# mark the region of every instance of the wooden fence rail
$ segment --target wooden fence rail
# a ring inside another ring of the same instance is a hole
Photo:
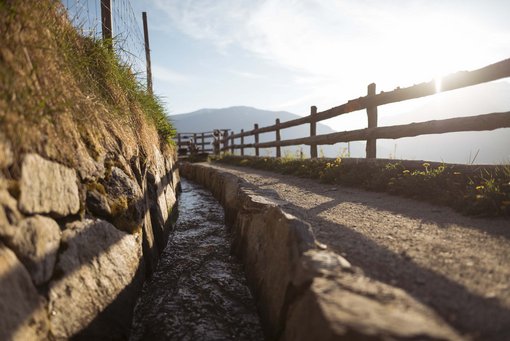
[[[174,140],[179,150],[179,154],[187,154],[190,150],[192,144],[195,149],[195,152],[202,153],[210,153],[214,152],[213,143],[217,137],[223,145],[222,150],[228,150],[228,142],[231,138],[233,133],[232,131],[230,136],[228,136],[229,129],[216,129],[216,132],[220,132],[218,136],[215,135],[215,131],[195,132],[179,132]]]
[[[351,100],[339,106],[317,113],[317,108],[312,105],[310,115],[285,122],[281,122],[277,119],[274,125],[259,128],[258,124],[254,124],[254,129],[235,134],[231,133],[225,140],[225,144],[223,150],[232,152],[236,149],[240,149],[243,156],[245,148],[255,148],[255,155],[259,156],[259,149],[275,147],[277,157],[281,157],[281,147],[304,144],[310,146],[310,154],[312,158],[317,157],[317,145],[356,141],[367,141],[366,158],[376,158],[376,139],[394,139],[429,134],[439,134],[453,132],[491,130],[510,127],[510,112],[495,113],[469,117],[463,117],[387,127],[377,127],[377,106],[429,96],[437,93],[436,80],[431,81],[422,83],[405,88],[397,88],[393,91],[376,93],[376,84],[369,84],[366,96]],[[441,92],[449,91],[504,78],[510,77],[510,58],[473,71],[462,71],[441,78]],[[359,110],[366,110],[368,118],[368,127],[364,129],[320,135],[316,136],[316,123],[328,119]],[[282,141],[280,135],[282,129],[298,126],[304,124],[310,124],[310,136]],[[259,134],[275,132],[275,141],[259,143]],[[248,136],[254,136],[254,143],[245,144],[243,139]],[[241,144],[235,144],[235,139],[241,139]]]

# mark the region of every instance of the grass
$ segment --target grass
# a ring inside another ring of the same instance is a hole
[[[173,151],[171,139],[175,132],[166,114],[161,100],[147,92],[144,85],[139,82],[128,65],[124,63],[100,40],[82,35],[68,20],[65,10],[60,1],[52,0],[27,1],[10,0],[0,2],[0,100],[0,125],[5,138],[10,141],[17,165],[21,156],[28,152],[36,152],[46,157],[74,167],[87,168],[92,160],[99,161],[122,153],[128,161],[134,156],[154,157],[154,145]]]
[[[418,166],[405,166],[405,162],[391,162],[385,161],[363,162],[356,163],[340,157],[333,159],[320,158],[316,159],[303,159],[295,158],[290,155],[280,158],[256,157],[246,157],[228,155],[212,159],[218,162],[273,171],[280,173],[315,179],[324,183],[358,187],[371,191],[386,192],[392,194],[426,201],[439,205],[449,206],[466,215],[489,217],[503,217],[510,218],[510,166],[504,165],[490,168],[466,167],[455,165],[442,164],[434,166],[426,162]]]

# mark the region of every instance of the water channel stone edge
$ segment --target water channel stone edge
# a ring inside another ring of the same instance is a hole
[[[419,302],[402,290],[367,277],[358,269],[351,266],[347,260],[336,254],[327,250],[316,242],[310,224],[282,211],[280,203],[258,195],[257,189],[239,178],[210,164],[179,163],[180,175],[207,187],[224,207],[226,221],[231,230],[233,251],[242,261],[250,288],[253,293],[267,340],[307,340],[314,339],[327,340],[382,339],[407,340],[411,339],[430,340],[461,340],[461,336],[432,310]]]

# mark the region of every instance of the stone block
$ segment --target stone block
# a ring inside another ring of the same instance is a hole
[[[146,207],[140,187],[137,182],[131,178],[119,168],[113,167],[109,176],[105,183],[105,187],[109,205],[113,217],[113,221],[116,227],[124,231],[133,232],[141,227],[146,211]]]
[[[20,190],[19,209],[26,214],[49,214],[61,217],[72,214],[76,214],[80,208],[80,203],[76,172],[74,170],[54,162],[48,161],[36,154],[26,154],[22,163],[22,173],[20,183]]]
[[[84,328],[118,296],[134,279],[142,256],[140,236],[128,234],[117,229],[109,223],[101,220],[86,220],[69,224],[62,235],[63,251],[60,255],[55,269],[60,273],[60,277],[51,282],[49,288],[49,305],[51,329],[53,335],[57,338],[69,338]]]
[[[13,158],[14,158],[10,141],[6,138],[4,134],[0,132],[0,169],[3,169],[11,166],[13,162]]]
[[[61,232],[59,226],[52,218],[37,215],[39,216],[30,217],[21,221],[15,228],[15,233],[12,238],[8,241],[8,246],[13,250],[29,272],[35,284],[40,285],[48,281],[52,275],[60,242],[60,238]]]
[[[0,243],[0,340],[17,340],[21,341],[42,340],[48,339],[49,324],[45,305],[45,301],[38,293],[32,282],[29,274],[13,252],[7,248],[4,244]]]
[[[333,277],[315,277],[310,287],[290,306],[284,333],[282,339],[297,341],[314,339],[321,340],[451,340],[461,340],[461,337],[429,308],[420,303],[401,290],[356,274],[344,273]]]
[[[10,195],[8,191],[4,189],[0,189],[0,238],[9,239],[14,235],[15,231],[12,225],[16,225],[22,218],[22,216],[18,210],[17,205],[17,201]]]

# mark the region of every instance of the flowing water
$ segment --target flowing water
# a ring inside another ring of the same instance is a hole
[[[179,216],[175,229],[170,236],[167,246],[152,277],[145,285],[140,299],[136,307],[130,340],[263,340],[263,335],[253,299],[247,286],[242,267],[230,254],[230,241],[224,223],[223,209],[210,193],[197,185],[182,179],[182,192],[179,199]]]

